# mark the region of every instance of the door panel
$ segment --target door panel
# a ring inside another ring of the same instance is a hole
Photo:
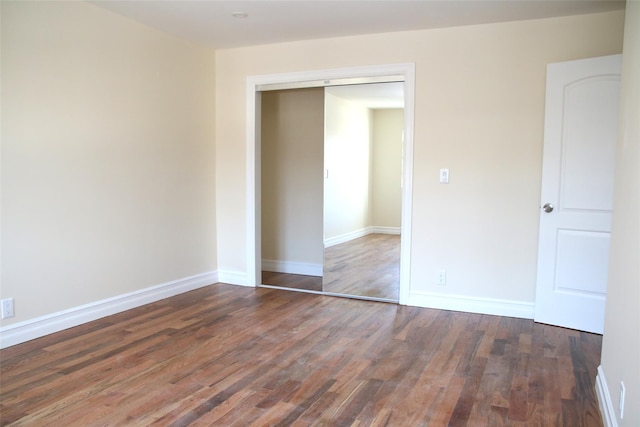
[[[602,141],[610,141],[617,132],[617,119],[619,84],[619,78],[614,75],[587,78],[566,86],[564,96],[564,107],[561,111],[565,114],[562,132],[562,175],[561,187],[562,195],[560,199],[563,209],[596,210],[610,211],[612,207],[613,171],[615,156],[615,144],[603,144]]]
[[[555,287],[557,291],[561,291],[579,294],[588,294],[605,298],[609,247],[609,233],[574,230],[559,230],[557,238]]]
[[[621,55],[550,64],[547,69],[547,82],[541,207],[550,205],[554,208],[541,209],[535,315],[535,321],[598,333],[603,329],[613,193]]]

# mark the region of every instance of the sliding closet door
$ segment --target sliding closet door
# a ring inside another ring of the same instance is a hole
[[[261,204],[262,218],[262,258],[263,284],[288,287],[301,287],[320,291],[323,259],[323,202],[324,88],[309,88],[262,92],[262,135],[261,164],[262,200]],[[291,275],[311,276],[307,277],[291,277]]]
[[[402,153],[404,120],[403,83],[382,83],[325,88],[325,143],[324,242],[325,248],[323,282],[323,289],[325,293],[397,302],[399,298],[402,195]]]

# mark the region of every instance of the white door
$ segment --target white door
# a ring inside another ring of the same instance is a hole
[[[543,166],[535,312],[535,321],[602,334],[603,328],[608,266],[616,140],[617,134],[621,55],[549,64],[547,70]]]

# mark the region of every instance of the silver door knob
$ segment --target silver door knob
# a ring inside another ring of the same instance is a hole
[[[548,213],[552,212],[554,208],[552,204],[550,203],[546,203],[543,207],[544,212]]]

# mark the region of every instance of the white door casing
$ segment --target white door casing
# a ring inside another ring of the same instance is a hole
[[[399,297],[399,304],[407,304],[410,286],[411,232],[412,218],[413,140],[414,116],[415,63],[406,63],[350,68],[321,70],[254,76],[246,77],[246,166],[247,170],[246,183],[246,220],[247,272],[245,285],[258,286],[261,282],[261,262],[260,243],[261,233],[260,206],[261,202],[260,175],[261,140],[260,135],[260,106],[261,92],[267,86],[272,90],[288,88],[298,88],[328,86],[336,84],[357,83],[362,79],[369,83],[395,81],[399,75],[404,83],[404,98],[405,104],[403,158],[403,180],[401,231],[402,237],[401,246]]]
[[[596,333],[603,332],[613,197],[613,184],[618,120],[619,86],[621,66],[621,54],[603,57],[549,64],[547,70],[543,166],[535,312],[534,321]]]

